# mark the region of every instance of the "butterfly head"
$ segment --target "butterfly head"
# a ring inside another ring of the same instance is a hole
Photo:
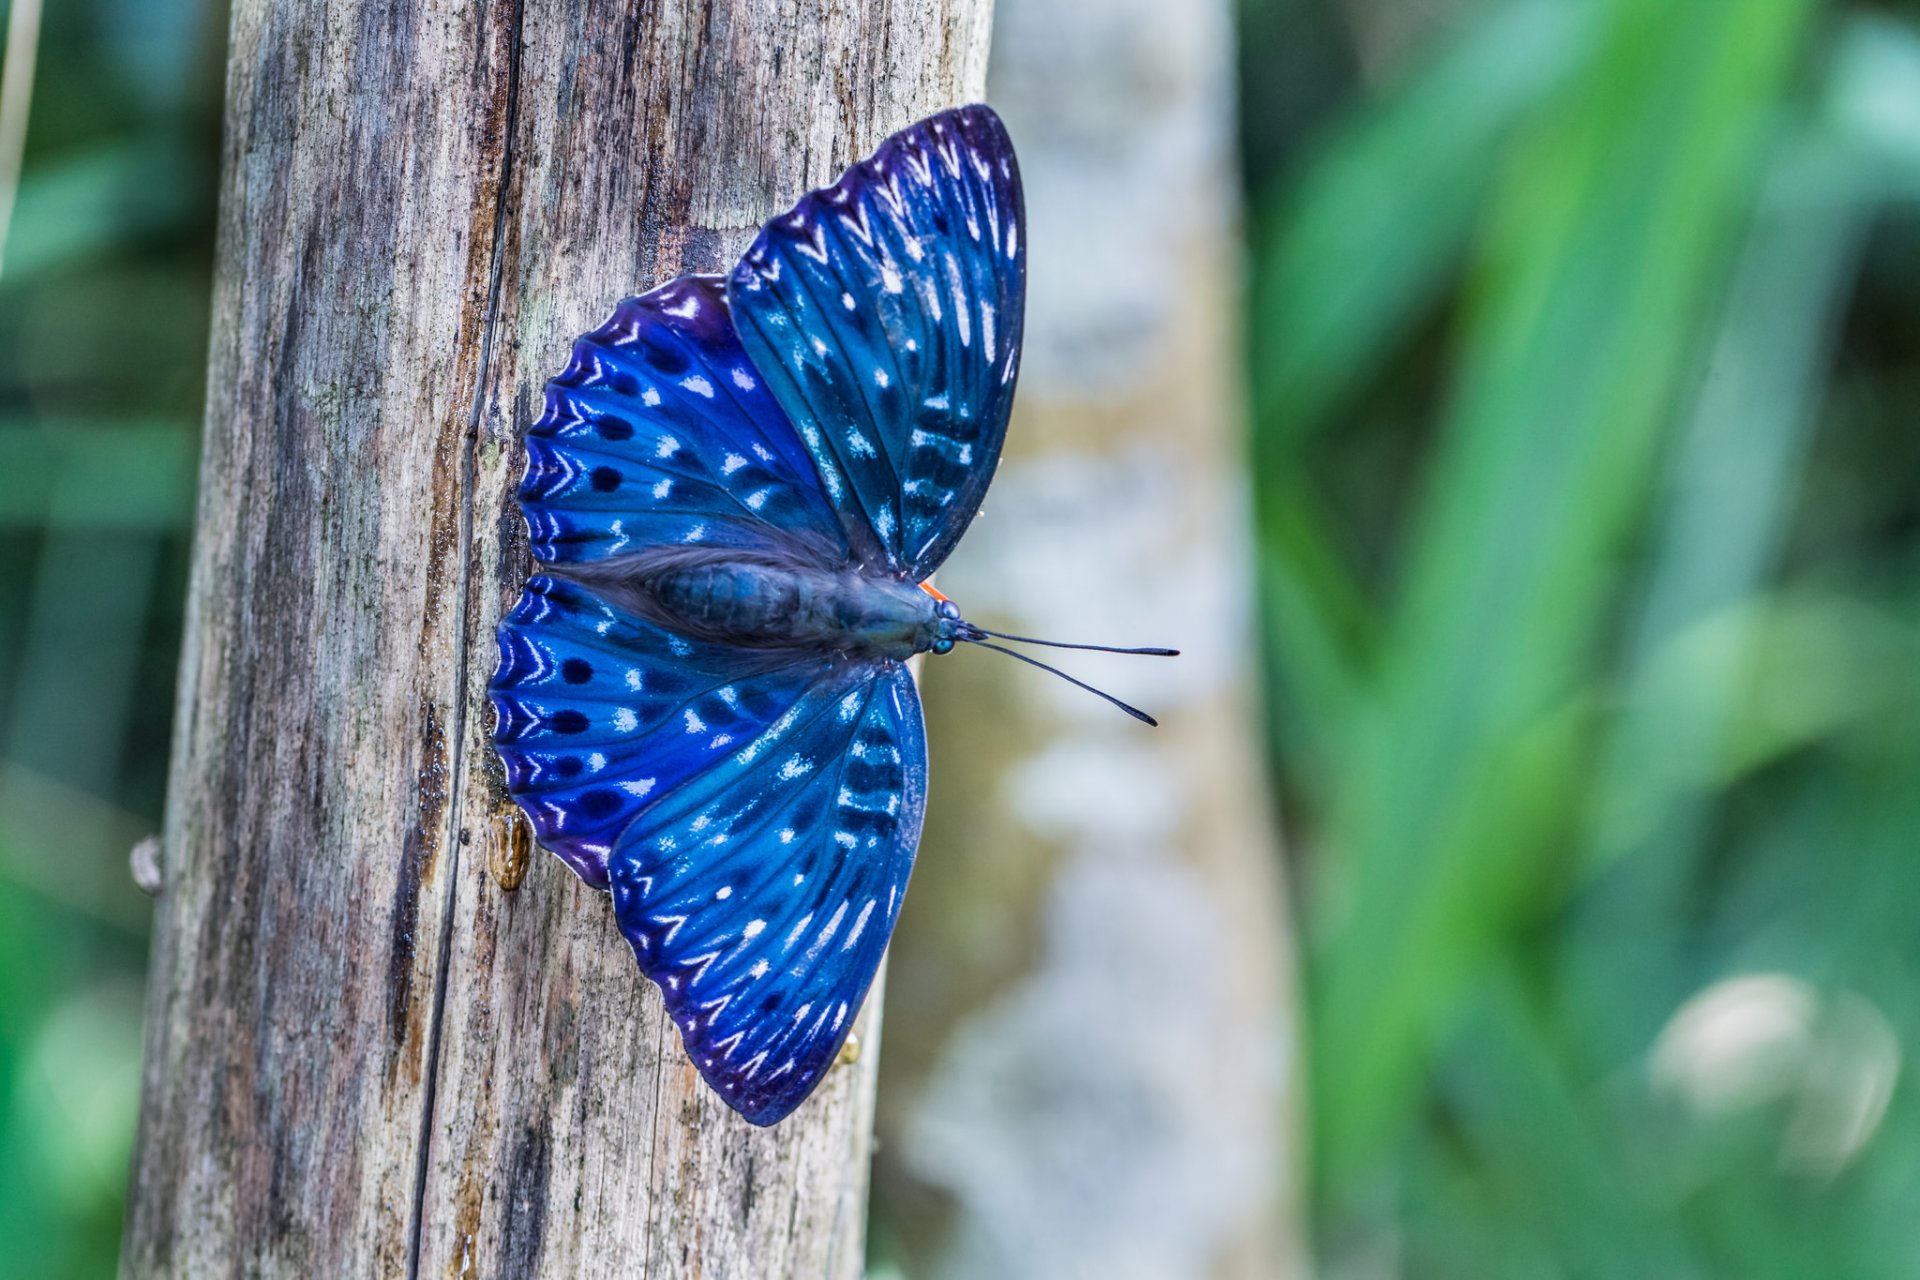
[[[1149,725],[1158,725],[1153,717],[1121,700],[1030,656],[991,642],[996,639],[1053,647],[1150,656],[1178,656],[1178,650],[1162,648],[1131,648],[1051,641],[990,630],[964,620],[956,603],[943,597],[936,597],[931,622],[931,638],[924,648],[936,655],[951,653],[958,643],[968,643],[999,652],[1057,675],[1078,687],[1095,694]]]
[[[963,621],[958,607],[952,600],[940,599],[935,607],[936,632],[928,650],[936,655],[943,655],[951,652],[958,642],[977,639],[985,634]]]

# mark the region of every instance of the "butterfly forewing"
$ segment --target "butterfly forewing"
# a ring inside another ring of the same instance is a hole
[[[1024,243],[1020,184],[1010,142],[995,114],[979,106],[942,113],[895,135],[834,186],[805,197],[792,212],[767,224],[729,280],[729,295],[744,346],[795,424],[855,547],[869,535],[877,540],[887,568],[924,579],[948,556],[980,504],[1002,448],[1018,362],[1024,306]]]
[[[845,536],[787,416],[752,366],[733,331],[721,280],[716,276],[689,276],[619,304],[610,320],[577,341],[567,370],[548,384],[543,412],[527,433],[528,466],[520,491],[536,560],[557,564],[591,562],[657,544],[699,544],[746,548],[784,548],[802,543],[814,558],[841,562],[847,555]]]
[[[904,667],[888,665],[830,669],[776,722],[724,763],[644,812],[625,832],[610,859],[616,915],[643,969],[659,984],[696,1067],[728,1104],[759,1125],[777,1122],[812,1091],[850,1029],[891,934],[913,861],[925,802],[926,752],[918,698]]]

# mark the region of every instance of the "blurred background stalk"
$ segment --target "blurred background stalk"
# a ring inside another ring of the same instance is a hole
[[[888,1020],[875,1185],[878,1257],[907,1275],[966,1277],[1270,1277],[1303,1273],[1294,1166],[1299,1140],[1290,951],[1269,808],[1262,795],[1245,476],[1230,9],[1220,2],[1168,6],[1149,0],[998,0],[988,92],[1019,143],[1030,220],[1030,294],[1021,385],[1008,451],[982,518],[942,575],[942,586],[987,625],[1046,638],[1180,647],[1178,660],[1058,653],[1062,666],[1160,717],[1151,731],[1061,681],[981,653],[927,668],[925,686],[938,762],[925,846],[892,953]]]

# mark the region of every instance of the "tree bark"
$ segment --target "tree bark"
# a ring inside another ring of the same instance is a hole
[[[1044,656],[1162,718],[1149,730],[1052,677],[977,652],[929,663],[925,684],[935,756],[928,835],[891,955],[895,982],[916,995],[892,1009],[881,1104],[879,1213],[911,1274],[952,1277],[1268,1277],[1304,1274],[1293,1175],[1298,1134],[1289,939],[1256,710],[1242,387],[1231,7],[1223,0],[998,0],[990,94],[1021,150],[1027,187],[1030,291],[1021,387],[1005,460],[982,517],[942,575],[942,586],[981,624],[1047,638],[1183,648],[1178,660],[1065,653]]]
[[[618,298],[684,271],[723,268],[763,220],[912,118],[980,95],[991,0],[661,0],[636,6],[597,0],[241,0],[234,8],[205,454],[149,993],[145,1080],[122,1269],[132,1275],[857,1275],[861,1263],[875,1042],[785,1125],[754,1131],[702,1087],[598,895],[536,849],[501,788],[488,737],[494,625],[526,574],[525,537],[511,493],[521,470],[520,436],[575,335],[603,319]]]

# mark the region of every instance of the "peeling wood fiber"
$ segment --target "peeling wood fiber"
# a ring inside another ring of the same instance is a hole
[[[572,340],[625,296],[683,271],[722,268],[762,220],[915,117],[981,95],[991,0],[477,0],[237,0],[233,17],[205,451],[152,960],[142,1110],[122,1268],[127,1275],[853,1276],[860,1270],[878,1010],[861,1025],[866,1052],[787,1125],[754,1131],[704,1091],[597,896],[542,853],[526,859],[487,744],[493,627],[526,573],[525,539],[510,495],[521,466],[519,438]]]

